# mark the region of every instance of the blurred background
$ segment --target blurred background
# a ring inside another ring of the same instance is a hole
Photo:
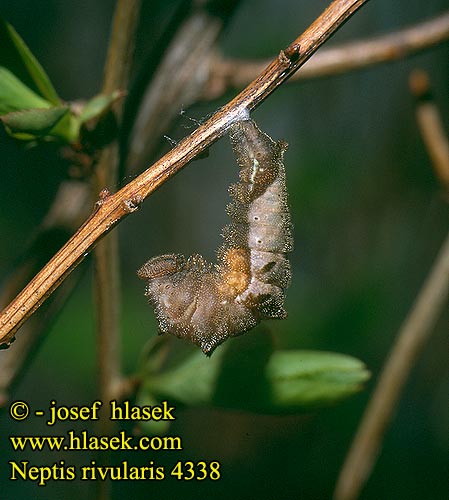
[[[449,46],[448,42],[411,58],[342,75],[300,83],[286,83],[252,114],[262,129],[275,139],[283,138],[290,144],[285,161],[296,248],[292,254],[293,280],[287,299],[288,320],[270,324],[278,347],[335,351],[355,356],[365,362],[374,376],[362,393],[337,406],[309,415],[276,417],[206,409],[179,410],[171,433],[183,437],[183,452],[115,454],[113,461],[144,465],[151,459],[158,465],[172,465],[178,460],[220,460],[223,478],[217,482],[179,483],[172,479],[160,482],[115,482],[112,498],[157,498],[314,499],[330,498],[339,470],[376,379],[399,328],[425,278],[447,231],[448,210],[417,128],[407,79],[414,68],[427,69],[446,126],[449,122]],[[237,179],[237,170],[228,140],[224,138],[211,147],[208,158],[195,161],[146,200],[141,209],[118,226],[121,253],[123,358],[124,372],[133,373],[146,342],[156,334],[155,320],[143,294],[144,285],[136,278],[136,271],[149,257],[167,252],[200,253],[213,261],[226,220],[227,187]],[[447,498],[448,392],[447,328],[449,315],[446,310],[420,358],[407,385],[379,459],[362,497],[368,499],[391,498],[400,499]],[[48,73],[60,96],[68,100],[86,99],[99,92],[114,3],[110,0],[91,2],[0,0],[0,14],[16,28]],[[84,265],[84,276],[51,329],[12,396],[44,409],[52,399],[62,404],[88,404],[96,398],[95,331],[91,268]],[[66,171],[52,147],[26,149],[0,132],[1,199],[0,226],[0,278],[5,279],[45,214]],[[323,1],[243,0],[220,38],[220,50],[228,56],[253,59],[270,58],[300,34],[329,2]],[[54,482],[41,489],[29,482],[7,480],[8,460],[29,460],[34,464],[54,463],[54,454],[11,453],[8,434],[49,434],[49,430],[38,418],[14,424],[5,412],[0,417],[2,433],[0,482],[6,498],[73,499],[86,496],[93,486],[86,482]],[[366,4],[325,46],[384,33],[434,17],[449,6],[445,0],[418,2],[380,0]],[[133,83],[137,81],[179,2],[156,1],[143,2],[136,47]],[[233,89],[219,100],[198,104],[185,111],[188,117],[201,120],[237,93]],[[182,115],[168,134],[176,141],[186,135],[196,126]],[[86,464],[92,458],[84,453],[65,455],[66,464]],[[169,143],[165,143],[147,165],[170,148]],[[69,424],[51,432],[60,434],[75,426]],[[121,186],[132,178],[124,173]]]

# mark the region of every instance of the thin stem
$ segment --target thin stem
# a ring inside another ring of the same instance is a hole
[[[430,334],[446,303],[449,286],[449,233],[437,258],[410,312],[398,333],[396,342],[384,367],[373,395],[366,409],[362,420],[340,474],[334,496],[335,500],[352,500],[358,498],[363,487],[372,470],[381,447],[385,432],[392,418],[402,389],[417,358]]]
[[[429,336],[448,298],[449,282],[449,233],[437,258],[409,314],[398,333],[396,342],[391,351],[371,399],[366,409],[360,425],[339,476],[334,495],[335,500],[352,500],[358,498],[363,487],[373,468],[382,444],[383,438],[392,418],[402,390],[417,358]],[[430,87],[427,75],[421,71],[414,71],[410,79],[410,89],[418,99],[416,111],[418,124],[438,176],[448,190],[449,184],[449,142],[443,128],[441,116],[437,107],[430,98]]]
[[[110,234],[97,245],[94,251],[94,291],[97,327],[97,336],[98,380],[100,399],[107,401],[114,398],[114,389],[121,379],[120,358],[120,274],[118,248],[118,234],[116,230]],[[101,164],[117,165],[118,158],[116,146],[110,146],[101,154]],[[96,178],[95,186],[101,185]]]
[[[108,401],[115,398],[116,390],[120,387],[121,375],[120,334],[120,278],[118,232],[114,231],[98,244],[94,252],[94,292],[97,317],[97,349],[99,396],[102,401]],[[131,63],[140,4],[140,0],[117,0],[114,16],[111,36],[105,66],[102,92],[106,94],[127,87]],[[92,184],[95,195],[104,188],[115,189],[118,182],[119,156],[117,143],[115,142],[103,150],[93,175]],[[115,423],[109,419],[107,414],[103,412],[100,417],[98,428],[100,435],[112,434]],[[97,483],[96,497],[102,500],[108,500],[110,496],[110,481]],[[122,113],[122,102],[116,104],[116,114],[120,120]]]
[[[317,49],[354,13],[365,4],[368,0],[335,0],[312,24],[306,31],[291,44],[245,89],[152,166],[115,194],[111,195],[106,191],[102,192],[95,211],[76,233],[0,315],[0,342],[6,344],[10,343],[19,327],[43,302],[87,254],[99,239],[103,236],[125,217],[137,209],[144,199],[181,169],[191,160],[224,134],[232,122],[247,116],[248,112],[256,107],[308,60]]]
[[[120,88],[126,88],[128,82],[134,48],[135,36],[140,8],[140,0],[118,0],[117,3],[113,21],[112,32],[105,64],[103,88],[103,93],[109,93]]]
[[[118,245],[118,232],[113,232],[96,246],[94,254],[95,262],[95,272],[94,291],[97,315],[97,326],[98,362],[100,397],[105,401],[114,397],[114,388],[118,385],[120,378],[120,283]],[[135,34],[140,6],[140,0],[118,0],[116,5],[104,73],[103,93],[110,93],[117,89],[123,89],[127,87],[134,45]],[[93,176],[93,188],[95,195],[105,188],[114,189],[118,181],[118,170],[119,160],[117,143],[114,143],[103,150]],[[116,110],[117,115],[121,116],[122,108],[122,103],[118,103]]]
[[[412,91],[417,99],[415,111],[418,125],[429,155],[436,175],[448,194],[449,194],[449,139],[444,128],[442,117],[438,107],[431,97],[431,91],[428,77],[426,73],[422,71],[414,71],[410,78],[410,86]]]
[[[376,37],[369,40],[361,40],[343,44],[339,46],[325,49],[316,54],[304,67],[301,72],[296,73],[290,81],[306,80],[339,74],[377,64],[401,59],[448,40],[449,36],[449,11],[435,18],[389,34]],[[266,65],[268,61],[255,61],[231,59],[224,59],[217,54],[211,64],[209,79],[203,90],[202,99],[213,99],[217,98],[230,88],[241,88],[256,77]]]

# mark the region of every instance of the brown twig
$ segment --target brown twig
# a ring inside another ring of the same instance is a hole
[[[373,467],[380,449],[385,431],[392,418],[400,393],[416,360],[431,332],[447,300],[447,295],[449,287],[449,234],[410,312],[398,334],[396,343],[392,350],[380,377],[373,395],[366,409],[362,420],[340,474],[334,496],[335,500],[350,500],[358,498],[361,490]]]
[[[120,371],[120,286],[118,244],[118,237],[117,232],[113,232],[98,244],[94,251],[95,273],[94,291],[97,316],[97,343],[100,398],[105,401],[113,399],[115,389],[119,384],[121,376]],[[123,89],[127,87],[134,45],[135,34],[140,6],[140,0],[118,0],[115,10],[110,41],[105,66],[102,92],[107,94],[119,89]],[[118,181],[118,173],[119,157],[117,144],[114,143],[103,150],[93,176],[93,187],[94,193],[98,193],[102,188],[114,189]],[[122,101],[116,104],[116,114],[120,118],[122,111]],[[107,428],[101,430],[107,433]],[[110,422],[107,418],[105,422]]]
[[[398,333],[396,342],[383,369],[340,473],[334,495],[335,500],[352,500],[358,498],[363,487],[373,468],[382,445],[383,438],[392,418],[402,390],[417,358],[429,336],[447,301],[449,286],[449,233],[410,312]],[[449,141],[443,130],[441,117],[436,106],[429,98],[429,86],[427,76],[421,72],[413,74],[410,83],[413,93],[419,98],[416,111],[419,126],[429,154],[433,161],[435,170],[447,189],[449,172]]]
[[[335,0],[312,24],[306,31],[291,44],[245,89],[152,166],[115,194],[111,195],[106,191],[102,192],[92,215],[77,232],[0,315],[0,342],[6,344],[10,343],[19,327],[42,303],[88,253],[98,240],[114,227],[120,221],[138,208],[145,198],[176,173],[192,159],[225,133],[232,122],[243,118],[295,72],[352,14],[365,4],[367,0]]]
[[[95,307],[97,314],[97,351],[99,396],[102,401],[109,401],[116,398],[117,391],[121,386],[120,325],[120,277],[118,235],[116,230],[110,234],[97,245],[94,252],[94,285]],[[117,0],[104,72],[103,93],[107,94],[127,87],[131,64],[138,17],[140,9],[140,0]],[[118,182],[119,156],[117,141],[103,149],[93,175],[93,192],[97,193],[103,188],[114,189]],[[102,412],[98,425],[99,434],[106,435],[113,432],[115,424],[106,413]],[[102,500],[108,500],[110,496],[110,481],[97,483],[96,497]],[[116,114],[119,120],[122,114],[122,100],[116,104]]]
[[[435,18],[395,32],[368,40],[355,41],[336,47],[324,49],[318,53],[297,73],[292,77],[291,81],[304,80],[339,74],[377,64],[401,59],[448,40],[449,36],[449,11]],[[256,61],[224,59],[217,54],[211,64],[209,79],[204,88],[202,95],[202,99],[214,99],[220,96],[229,88],[241,88],[253,79],[266,65],[268,61]]]
[[[111,93],[118,89],[127,87],[132,60],[132,56],[134,49],[135,36],[140,8],[140,0],[118,0],[114,15],[112,30],[104,71],[104,78],[102,91],[105,93]]]
[[[48,243],[48,234],[67,232],[65,240],[72,234],[89,213],[88,205],[89,199],[87,183],[69,179],[61,184],[45,218],[36,232],[36,241],[46,240],[44,252],[46,262],[61,245],[52,248]],[[2,401],[6,403],[11,386],[18,381],[25,362],[29,360],[32,354],[59,310],[75,287],[76,282],[71,279],[66,288],[46,309],[45,316],[27,325],[26,341],[17,341],[11,349],[0,357],[0,406]],[[118,88],[126,87],[126,76],[129,72],[130,58],[129,36],[137,19],[136,11],[132,10],[135,2],[123,2],[116,18],[115,36],[112,37],[104,79],[103,92],[110,93]],[[3,308],[39,270],[42,265],[42,255],[36,253],[27,257],[8,279],[0,296],[0,304]],[[108,319],[114,317],[113,310],[117,308],[110,304],[116,302],[114,291],[119,289],[119,284],[111,288],[107,282],[105,288],[112,293],[98,300],[106,310],[99,313],[99,318],[103,318],[107,315]],[[108,166],[112,163],[117,164],[117,160],[110,158],[110,152],[100,157],[97,173],[102,173],[102,179],[97,179],[97,183],[104,187],[104,175],[109,173]],[[116,344],[114,332],[118,327],[118,317],[116,322],[100,321],[103,325],[102,330],[108,332],[107,340],[101,345],[106,346]],[[100,356],[101,359],[112,360],[111,364],[118,366],[118,353],[114,356]],[[115,381],[114,377],[110,377],[112,370],[107,370],[108,374],[102,376],[103,380],[107,380],[109,384]],[[105,247],[117,244],[111,240],[116,239],[115,233],[108,244],[105,239]],[[102,262],[102,269],[108,269],[107,265]],[[34,243],[30,250],[36,250]],[[96,188],[94,193],[98,193],[100,189]],[[100,373],[104,371],[101,366]],[[36,268],[40,260],[41,264]],[[130,7],[131,11],[126,12]]]
[[[60,185],[48,212],[44,217],[43,223],[37,228],[35,238],[24,255],[23,264],[8,277],[3,286],[0,295],[0,309],[4,308],[54,254],[60,247],[76,230],[89,214],[90,210],[89,199],[89,191],[91,187],[87,181],[67,180]],[[37,352],[37,347],[41,342],[51,323],[62,308],[81,277],[81,272],[74,277],[64,283],[46,304],[45,310],[37,315],[22,328],[22,334],[14,343],[12,347],[0,355],[0,407],[8,402],[9,395],[12,389],[20,380],[28,363]],[[48,236],[56,232],[61,235],[61,242],[56,244],[55,238],[50,239],[54,244],[50,245]],[[118,399],[123,397],[126,380],[120,382],[118,390]],[[124,71],[128,63],[119,67],[115,65],[117,71]],[[45,245],[41,245],[36,249],[36,240],[45,241]],[[113,84],[108,84],[108,88],[115,90]],[[109,80],[114,80],[110,71]],[[174,27],[169,25],[167,31]],[[67,233],[64,238],[63,232]]]

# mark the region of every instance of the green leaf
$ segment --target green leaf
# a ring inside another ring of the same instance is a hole
[[[306,409],[327,406],[335,403],[361,390],[365,381],[369,379],[370,374],[362,362],[352,357],[337,353],[313,351],[276,351],[270,359],[266,368],[266,374],[272,390],[271,397],[271,403],[275,408],[294,409],[300,407]]]
[[[301,412],[333,404],[361,390],[364,382],[369,378],[369,373],[362,362],[346,355],[324,352],[292,350],[288,351],[273,351],[270,337],[259,329],[258,333],[231,340],[217,350],[211,358],[206,358],[198,349],[186,347],[183,357],[176,358],[168,365],[162,366],[158,360],[160,356],[160,349],[150,352],[143,374],[143,382],[139,396],[140,400],[150,399],[167,400],[171,403],[192,406],[213,406],[265,413],[273,413],[277,414]]]
[[[22,39],[11,25],[0,17],[0,65],[5,67],[27,86],[51,103],[55,105],[59,104],[60,100],[50,80],[42,67]]]
[[[12,112],[2,116],[1,119],[8,133],[12,136],[19,139],[28,140],[50,136],[66,139],[69,133],[64,127],[57,129],[58,124],[70,113],[69,106],[61,106],[44,109],[31,109]],[[71,124],[69,120],[66,128]]]
[[[24,109],[37,108],[50,108],[52,104],[42,98],[25,85],[12,73],[7,69],[0,66],[0,115],[8,113],[12,111],[16,111]]]
[[[94,97],[88,101],[82,110],[79,116],[81,123],[84,123],[103,114],[107,110],[109,109],[113,102],[122,97],[122,91],[116,91],[110,94],[100,94]]]

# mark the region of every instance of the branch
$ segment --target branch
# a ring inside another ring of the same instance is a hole
[[[53,255],[60,247],[76,230],[89,214],[90,210],[89,201],[90,197],[88,181],[66,180],[60,185],[53,201],[42,223],[37,229],[30,245],[25,249],[23,257],[19,259],[20,264],[6,280],[0,293],[0,309],[4,308]],[[75,279],[66,280],[56,293],[46,303],[45,310],[40,314],[36,315],[22,328],[22,334],[10,349],[2,353],[0,357],[0,407],[7,404],[11,391],[19,382],[27,366],[32,359],[54,319],[65,304],[82,275],[78,272]],[[113,75],[117,72],[124,72],[132,58],[128,58],[125,64],[119,65],[112,64],[112,70],[106,72],[107,81],[104,85],[109,89],[115,90],[113,81],[123,81],[122,77]],[[126,381],[121,381],[118,390],[120,395],[124,393],[122,388]],[[110,57],[115,59],[117,52],[113,51]],[[130,29],[125,27],[121,33],[126,33]],[[59,238],[53,237],[56,232]],[[45,241],[45,245],[38,244]],[[166,29],[172,29],[171,25]],[[97,194],[99,189],[94,190]]]
[[[99,397],[104,401],[114,399],[121,382],[120,329],[120,277],[118,232],[113,232],[96,246],[94,253],[94,292],[97,317],[97,350]],[[140,4],[140,0],[117,0],[104,72],[103,93],[107,94],[119,89],[125,89],[128,83]],[[117,186],[119,162],[118,145],[115,141],[102,151],[92,179],[93,192],[97,193],[103,188],[113,189]],[[115,424],[105,412],[101,412],[97,430],[102,436],[113,432]],[[98,482],[96,486],[96,497],[103,500],[110,499],[110,482]],[[116,104],[116,113],[120,121],[122,114],[123,100]]]
[[[401,391],[407,379],[417,357],[430,334],[446,303],[449,286],[449,233],[439,254],[409,314],[398,333],[396,343],[392,350],[380,377],[372,397],[365,411],[363,418],[342,469],[338,480],[334,496],[334,500],[350,500],[358,498],[361,490],[374,465],[382,443],[385,431],[390,422]]]
[[[331,75],[339,74],[377,64],[401,59],[443,42],[449,39],[449,11],[438,17],[392,33],[376,37],[370,40],[350,42],[334,48],[325,49],[317,54],[293,77],[292,81],[313,79]],[[217,54],[211,64],[209,79],[203,90],[202,98],[207,100],[219,98],[229,87],[241,88],[253,79],[266,65],[267,61],[251,61],[228,59],[224,59]]]
[[[104,69],[103,93],[110,93],[118,89],[127,87],[132,60],[132,56],[134,49],[135,36],[140,8],[140,0],[118,0],[114,16],[111,37]]]
[[[437,258],[409,314],[398,333],[396,342],[391,351],[370,401],[366,409],[360,425],[339,476],[334,495],[335,500],[352,500],[358,498],[363,487],[370,474],[382,445],[383,438],[392,418],[402,390],[417,358],[429,336],[447,301],[449,286],[449,233]],[[437,108],[430,98],[429,86],[426,74],[422,72],[415,72],[410,79],[410,85],[413,92],[419,99],[416,112],[419,126],[430,156],[435,162],[434,167],[443,182],[447,182],[449,173],[449,142],[443,131],[441,118]]]
[[[417,99],[416,108],[416,117],[418,125],[432,163],[436,176],[444,187],[448,196],[449,194],[449,140],[444,128],[442,117],[437,106],[431,97],[431,91],[428,78],[425,72],[421,71],[414,71],[410,78],[410,84],[411,90]]]
[[[113,399],[115,388],[119,386],[121,376],[120,371],[120,282],[118,240],[118,235],[115,231],[97,245],[94,252],[95,272],[94,291],[97,315],[97,341],[98,373],[100,397],[104,401]],[[111,35],[105,66],[102,92],[107,94],[119,89],[127,88],[134,46],[134,42],[140,4],[140,0],[117,0],[114,16]],[[119,159],[117,143],[113,143],[103,150],[94,172],[92,185],[94,193],[98,193],[101,189],[106,187],[112,190],[117,184]],[[103,419],[101,433],[107,433],[109,427],[113,423],[108,419]],[[116,112],[120,119],[122,112],[122,100],[117,105]]]
[[[11,343],[17,330],[23,323],[45,300],[87,254],[97,241],[128,215],[138,209],[143,200],[211,144],[225,133],[232,122],[247,116],[248,112],[256,107],[287,79],[354,13],[368,0],[335,0],[312,24],[306,31],[291,44],[245,89],[232,100],[152,166],[119,191],[111,196],[107,190],[102,191],[94,212],[73,237],[62,248],[0,315],[0,342],[7,345]]]
[[[96,246],[94,253],[94,290],[96,317],[98,376],[100,399],[107,401],[113,399],[115,387],[119,384],[121,376],[120,349],[120,270],[118,232],[113,232]],[[118,158],[117,145],[113,144],[107,147],[102,153],[98,167],[105,167],[103,171],[95,172],[92,180],[93,192],[98,192],[98,187],[104,185],[101,181],[105,177],[109,178],[108,186],[112,184],[112,175],[116,176],[117,172]],[[108,165],[112,167],[109,176],[106,171]]]
[[[18,267],[8,278],[0,295],[0,307],[5,307],[61,245],[77,228],[89,213],[89,208],[86,209],[89,199],[88,184],[73,180],[66,180],[59,187],[56,195],[42,223],[37,229],[35,238],[21,260]],[[8,402],[8,395],[11,389],[19,380],[23,372],[23,368],[32,358],[49,327],[77,284],[78,279],[65,282],[58,292],[47,305],[44,313],[27,324],[25,335],[26,339],[19,339],[12,348],[0,356],[0,407]],[[126,81],[123,75],[127,75],[131,58],[126,55],[119,57],[120,52],[127,54],[132,51],[130,47],[120,49],[120,44],[126,44],[127,34],[130,30],[129,23],[135,23],[130,16],[120,16],[120,22],[114,38],[114,49],[110,50],[103,91],[109,93],[119,87],[126,87]],[[100,162],[107,158],[102,156]],[[100,190],[95,188],[96,193]]]

